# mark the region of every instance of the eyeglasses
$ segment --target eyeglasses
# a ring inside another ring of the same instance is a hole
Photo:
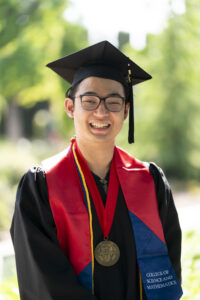
[[[120,112],[122,108],[125,101],[125,98],[119,95],[109,96],[103,98],[96,95],[83,94],[76,97],[73,98],[75,98],[80,97],[81,101],[81,105],[84,110],[93,111],[91,110],[96,110],[99,106],[102,100],[103,101],[104,101],[105,108],[109,111],[112,112]]]

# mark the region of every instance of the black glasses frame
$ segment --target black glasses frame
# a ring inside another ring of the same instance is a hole
[[[106,100],[108,98],[114,97],[119,98],[123,100],[123,104],[125,102],[125,97],[119,96],[121,95],[116,95],[114,96],[110,95],[106,97],[101,97],[97,95],[89,94],[83,94],[79,95],[75,97],[73,97],[73,101],[76,98],[80,98],[81,102],[81,106],[82,104],[82,98],[85,96],[93,96],[99,99],[99,102],[95,108],[91,109],[85,109],[89,111],[96,110],[100,105],[102,100],[103,101],[104,101],[105,108],[109,111],[114,112],[120,112],[123,106],[122,104],[122,106],[120,110],[118,111],[112,111],[107,107]]]

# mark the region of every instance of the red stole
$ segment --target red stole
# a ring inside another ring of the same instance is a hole
[[[44,161],[43,165],[45,169],[50,204],[57,230],[57,235],[61,248],[71,262],[76,274],[79,274],[91,260],[90,238],[90,234],[88,213],[85,204],[82,189],[73,158],[71,147],[57,155]],[[154,182],[147,168],[140,162],[118,147],[117,152],[116,167],[118,176],[128,209],[136,214],[163,242],[165,242],[161,223],[159,216],[155,191]]]
[[[148,299],[153,299],[174,300],[179,299],[182,292],[181,288],[168,256],[166,244],[160,219],[158,209],[154,181],[147,167],[141,162],[137,160],[126,152],[116,146],[116,168],[117,174],[126,202],[135,238],[138,262],[146,294]],[[91,248],[91,240],[88,211],[86,209],[83,191],[72,152],[72,148],[70,147],[56,156],[45,161],[43,165],[45,169],[50,204],[57,230],[57,234],[61,249],[69,259],[76,274],[83,285],[92,290],[91,259],[92,261]],[[160,276],[158,279],[161,284],[154,284],[154,279],[148,278],[152,276]]]

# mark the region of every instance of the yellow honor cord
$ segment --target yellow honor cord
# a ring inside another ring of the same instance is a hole
[[[94,257],[93,240],[93,234],[92,221],[92,217],[90,201],[89,194],[85,179],[79,163],[78,160],[75,150],[75,144],[74,142],[72,148],[74,156],[74,157],[80,173],[82,180],[83,184],[86,194],[86,198],[88,207],[89,219],[90,228],[91,244],[91,251],[92,275],[92,294],[94,294]]]
[[[140,300],[143,300],[143,293],[142,284],[142,280],[140,270],[139,273],[139,280],[140,294]]]

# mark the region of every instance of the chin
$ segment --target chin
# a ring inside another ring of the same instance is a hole
[[[91,140],[96,142],[103,143],[108,143],[106,142],[114,143],[115,139],[115,137],[113,137],[106,135],[108,136],[103,135],[99,135],[95,134],[96,135],[92,135]]]

